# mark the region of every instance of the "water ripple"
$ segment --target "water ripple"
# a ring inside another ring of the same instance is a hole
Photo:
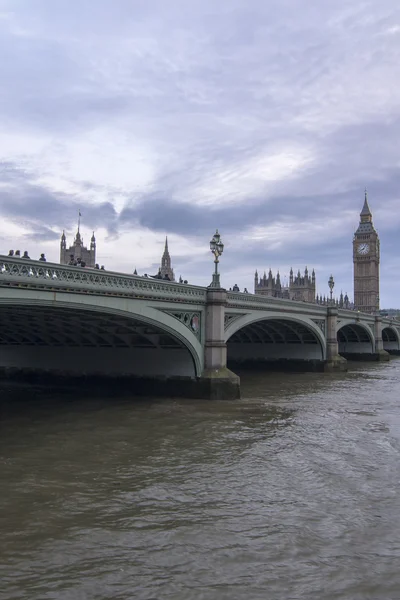
[[[245,398],[238,402],[142,401],[78,399],[73,402],[58,398],[28,403],[28,398],[9,404],[3,393],[0,445],[0,534],[0,600],[165,599],[181,600],[304,599],[398,600],[400,585],[400,561],[398,491],[400,477],[400,360],[386,365],[360,365],[348,374],[331,376],[315,374],[286,376],[253,374],[242,379]]]

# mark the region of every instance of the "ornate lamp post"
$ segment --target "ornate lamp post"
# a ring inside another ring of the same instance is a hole
[[[332,274],[331,274],[329,279],[328,281],[328,285],[330,289],[330,304],[332,304],[332,300],[333,290],[335,283]]]
[[[210,242],[210,249],[214,256],[215,272],[214,270],[212,281],[209,287],[216,288],[220,288],[220,276],[218,272],[218,268],[219,258],[223,253],[224,245],[221,240],[220,235],[217,228],[216,232]]]

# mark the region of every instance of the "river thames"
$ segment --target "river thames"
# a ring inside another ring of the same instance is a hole
[[[105,599],[176,600],[399,600],[400,588],[400,359],[389,363],[352,365],[348,373],[335,375],[319,374],[242,374],[242,401],[228,402],[115,398],[99,399],[39,396],[33,392],[1,393],[0,466],[0,600],[101,600]]]

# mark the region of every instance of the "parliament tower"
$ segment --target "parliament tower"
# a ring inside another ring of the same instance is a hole
[[[60,243],[60,264],[68,265],[80,259],[85,262],[87,267],[95,268],[96,259],[96,242],[94,234],[92,235],[89,248],[83,245],[83,243],[78,224],[78,229],[72,246],[67,247],[66,237],[63,230]]]
[[[168,278],[171,281],[175,281],[174,272],[171,265],[171,259],[168,248],[168,241],[166,236],[164,252],[162,256],[161,262],[161,266],[159,270],[159,274],[164,278]]]
[[[356,310],[368,313],[373,313],[379,310],[379,275],[380,253],[380,244],[378,235],[373,225],[372,216],[368,202],[367,193],[365,190],[365,198],[363,207],[360,216],[360,222],[353,239],[354,288],[354,303]]]

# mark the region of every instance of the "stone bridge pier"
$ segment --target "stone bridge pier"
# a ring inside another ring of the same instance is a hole
[[[200,379],[200,384],[204,391],[207,398],[216,399],[235,399],[240,397],[240,378],[227,368],[227,345],[224,338],[225,308],[227,301],[227,294],[226,290],[209,288],[207,292],[207,299],[205,321],[206,319],[205,329],[206,335],[204,349],[204,363],[205,367],[201,378]]]
[[[384,349],[383,336],[383,328],[382,317],[377,315],[375,318],[375,325],[374,329],[375,337],[375,355],[377,361],[388,361],[390,358],[389,353]]]
[[[327,321],[326,344],[327,344],[325,370],[328,371],[341,371],[346,370],[346,359],[339,354],[339,348],[337,332],[338,310],[336,307],[328,307],[327,314]]]

